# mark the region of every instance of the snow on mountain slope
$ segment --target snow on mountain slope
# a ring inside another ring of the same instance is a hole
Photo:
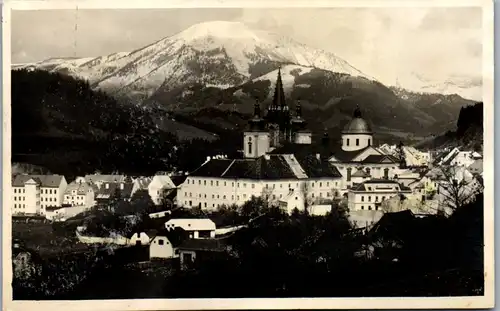
[[[280,68],[282,80],[284,92],[288,95],[292,91],[295,84],[295,79],[296,75],[301,74],[305,74],[311,71],[313,68],[309,67],[305,67],[296,65],[287,65]],[[276,79],[278,75],[278,70],[274,70],[264,75],[259,77],[252,80],[253,82],[258,81],[267,80],[271,82],[271,86],[269,89],[270,91],[268,95],[270,98],[274,92],[274,90],[276,83]]]

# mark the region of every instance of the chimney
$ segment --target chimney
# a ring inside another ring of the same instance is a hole
[[[270,160],[270,155],[266,154],[264,156],[265,160]]]
[[[123,190],[124,188],[124,183],[121,183],[120,185],[120,189]]]
[[[109,184],[107,182],[105,185],[106,190],[107,189],[109,189]]]
[[[316,157],[319,161],[321,159],[321,155],[322,154],[318,153],[317,152]]]

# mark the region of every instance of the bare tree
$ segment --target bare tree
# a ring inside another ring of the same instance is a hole
[[[300,182],[300,186],[299,190],[304,202],[304,210],[307,214],[308,213],[310,212],[310,208],[313,204],[315,200],[312,196],[311,192],[311,188],[309,182],[305,181],[301,183]]]
[[[274,198],[273,200],[273,188],[269,187],[269,185],[266,185],[263,189],[261,195],[262,200],[269,206],[270,206],[276,203],[275,200]]]
[[[438,183],[438,194],[440,197],[441,202],[440,203],[446,210],[444,213],[448,215],[459,209],[465,205],[474,201],[478,193],[482,191],[471,175],[470,179],[463,170],[460,177],[457,170],[461,168],[450,166],[440,166],[441,177]]]

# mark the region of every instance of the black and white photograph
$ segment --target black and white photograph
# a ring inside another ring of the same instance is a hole
[[[400,5],[386,1],[334,1],[330,3],[273,1],[256,5],[248,1],[222,2],[208,1],[202,5],[148,5],[139,1],[110,2],[80,1],[24,3],[9,0],[3,8],[4,76],[3,82],[4,152],[3,206],[4,246],[4,303],[10,310],[57,309],[100,310],[242,308],[271,308],[288,302],[287,308],[436,308],[477,308],[494,306],[493,237],[493,5],[487,1],[406,1]]]

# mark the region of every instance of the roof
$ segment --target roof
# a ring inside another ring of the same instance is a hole
[[[398,212],[390,213],[385,213],[381,218],[372,228],[369,233],[370,236],[379,235],[384,235],[385,237],[389,237],[399,239],[403,239],[406,234],[413,235],[416,233],[411,229],[415,224],[415,215],[409,210],[406,210]]]
[[[396,181],[392,180],[378,179],[372,179],[361,183],[357,184],[350,189],[352,191],[361,191],[359,192],[372,191],[367,188],[367,187],[372,184],[387,184],[398,185],[400,191],[410,191],[412,190],[408,187],[401,184]]]
[[[355,173],[350,176],[353,177],[370,177],[370,175],[368,173],[361,169],[358,169]]]
[[[166,175],[160,175],[156,174],[152,179],[150,184],[149,185],[151,188],[151,185],[160,186],[163,188],[174,188],[175,186],[170,176]]]
[[[175,218],[171,219],[165,223],[165,228],[179,227],[187,231],[212,231],[216,229],[216,225],[211,219],[205,218]]]
[[[125,176],[123,175],[106,175],[95,174],[91,175],[86,175],[84,179],[88,182],[94,183],[99,182],[124,182],[125,180]]]
[[[64,193],[67,194],[72,194],[70,193],[74,190],[76,190],[78,195],[85,195],[88,191],[90,189],[94,190],[88,183],[84,182],[85,183],[81,183],[74,181],[69,184],[68,185]]]
[[[171,179],[175,186],[177,187],[181,185],[185,181],[188,176],[186,175],[177,175],[175,176],[171,176]]]
[[[134,183],[138,185],[139,189],[148,189],[149,184],[150,184],[152,179],[149,177],[141,177],[134,180]]]
[[[385,160],[387,159],[393,163],[397,163],[398,161],[394,156],[390,155],[380,154],[382,155],[370,155],[360,162],[363,163],[381,163]]]
[[[187,238],[187,235],[185,231],[181,229],[172,230],[168,230],[165,228],[163,228],[159,230],[148,230],[148,237],[152,240],[153,240],[157,237],[165,237],[169,240],[173,247],[177,247],[181,245]]]
[[[120,196],[124,198],[130,198],[133,186],[133,185],[134,184],[130,183],[107,182],[105,184],[100,187],[94,187],[94,190],[96,194],[96,198],[100,198],[103,199],[112,197],[117,190],[121,191],[120,192]],[[123,189],[120,189],[120,185],[122,185],[123,183]],[[105,185],[109,185],[107,189]]]
[[[310,178],[317,178],[326,177],[341,178],[342,176],[336,167],[326,160],[318,159],[316,156],[310,155],[308,156],[296,156],[296,158],[306,175]]]
[[[359,117],[351,120],[344,128],[342,132],[342,134],[372,134],[373,132],[371,128],[365,120]]]
[[[28,180],[33,179],[39,183],[41,187],[47,187],[58,188],[64,178],[64,176],[60,175],[26,175],[20,174],[15,177],[13,182],[12,185],[14,187],[24,187],[24,185]]]
[[[228,245],[226,239],[190,239],[183,242],[178,248],[182,250],[207,251],[222,252],[226,250]]]

